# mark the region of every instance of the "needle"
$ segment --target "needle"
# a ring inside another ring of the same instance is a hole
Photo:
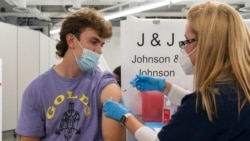
[[[125,92],[130,88],[133,86],[131,85],[130,85],[124,89],[123,92]]]

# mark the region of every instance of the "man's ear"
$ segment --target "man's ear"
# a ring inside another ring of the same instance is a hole
[[[70,33],[69,32],[66,36],[66,41],[69,48],[75,48],[75,38],[76,38],[74,34]]]

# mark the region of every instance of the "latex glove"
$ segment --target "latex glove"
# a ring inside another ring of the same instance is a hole
[[[136,75],[136,77],[129,83],[134,87],[135,87],[140,91],[149,91],[156,90],[162,92],[164,89],[166,85],[165,79],[161,78],[157,78],[145,75]]]
[[[131,113],[129,109],[128,109],[122,104],[115,101],[113,101],[109,99],[110,100],[105,101],[103,105],[103,110],[105,114],[105,116],[106,116],[115,120],[120,121],[121,118],[124,114]]]

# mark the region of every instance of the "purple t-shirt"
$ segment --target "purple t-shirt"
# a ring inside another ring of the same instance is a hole
[[[116,81],[111,73],[107,72],[102,72],[97,67],[95,70],[88,72],[81,76],[75,78],[69,79],[64,78],[58,75],[52,67],[51,69],[37,77],[26,89],[23,95],[21,111],[16,130],[17,134],[25,136],[40,137],[44,141],[77,141],[81,140],[92,141],[103,141],[101,124],[102,110],[102,106],[100,102],[100,96],[104,87],[111,83],[116,83]]]

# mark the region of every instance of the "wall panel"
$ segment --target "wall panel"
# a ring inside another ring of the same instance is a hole
[[[2,104],[3,110],[3,115],[2,119],[3,121],[2,128],[4,131],[9,130],[15,129],[17,121],[17,69],[17,27],[15,26],[3,23],[0,22],[0,40],[1,38],[0,47],[0,58],[2,58],[3,65],[2,66],[2,72],[3,70],[2,78],[2,82],[3,106]]]
[[[18,83],[18,116],[20,112],[21,103],[22,99],[22,95],[25,89],[32,80],[39,75],[40,66],[39,61],[40,57],[39,48],[39,32],[28,29],[27,29],[20,27],[18,29],[18,56],[17,54],[18,62],[18,75],[17,79]]]
[[[49,65],[49,52],[50,38],[49,40],[48,36],[44,35],[43,33],[39,33],[39,42],[40,58],[39,57],[40,64],[40,68],[39,72],[42,73],[46,71],[48,69]]]

